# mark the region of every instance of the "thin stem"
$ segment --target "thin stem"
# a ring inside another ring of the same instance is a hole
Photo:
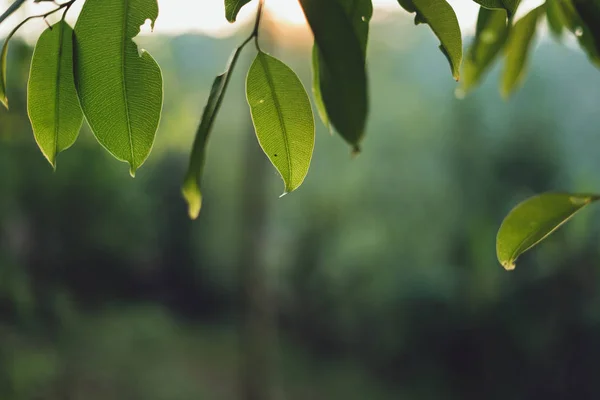
[[[7,37],[7,41],[26,23],[33,19],[42,18],[45,20],[47,17],[65,8],[69,9],[77,0],[71,0],[67,2],[59,5],[57,8],[43,14],[38,15],[30,16],[25,19],[20,23],[11,31]]]
[[[246,40],[238,47],[241,51],[248,43],[254,39],[256,43],[257,50],[261,51],[258,45],[258,41],[259,29],[264,8],[265,0],[259,0],[259,4],[258,6],[257,13],[253,30]]]

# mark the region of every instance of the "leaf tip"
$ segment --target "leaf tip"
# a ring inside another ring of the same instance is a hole
[[[196,220],[200,213],[202,205],[202,196],[198,185],[196,181],[192,178],[186,180],[182,188],[182,194],[188,205],[188,214],[191,220]]]
[[[0,103],[7,109],[5,110],[9,110],[9,106],[8,99],[6,96],[4,96],[0,98]]]
[[[282,198],[291,192],[286,189],[287,190],[278,197],[280,198]]]
[[[352,158],[356,158],[361,152],[362,151],[359,145],[358,144],[354,144],[352,148],[351,155]]]
[[[134,178],[135,178],[136,172],[136,168],[132,165],[131,165],[130,169],[130,173],[129,171],[131,177]]]
[[[514,261],[505,261],[501,263],[503,267],[504,267],[506,271],[510,271],[514,270],[516,266]]]

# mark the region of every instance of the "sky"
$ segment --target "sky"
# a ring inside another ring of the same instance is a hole
[[[160,14],[155,26],[155,32],[164,34],[201,33],[213,36],[227,36],[233,34],[242,24],[229,25],[224,16],[224,0],[159,0]],[[300,26],[305,23],[298,0],[266,0],[266,6],[281,24],[292,24]],[[463,30],[470,31],[474,25],[478,8],[474,2],[466,0],[449,0],[457,13]],[[0,29],[0,36],[4,36],[10,28],[14,26],[27,15],[32,15],[40,13],[52,8],[51,4],[28,4],[23,11],[7,20]],[[401,10],[396,0],[373,0],[376,7],[375,18],[383,15],[390,10]],[[28,23],[23,29],[23,33],[27,36],[34,36],[45,28],[45,24],[39,20]],[[241,10],[238,20],[243,21],[253,18],[256,8],[256,0],[254,0]],[[79,1],[73,9],[70,21],[73,21],[79,11],[77,5],[82,5],[84,1]],[[9,0],[0,0],[2,11],[9,4]]]

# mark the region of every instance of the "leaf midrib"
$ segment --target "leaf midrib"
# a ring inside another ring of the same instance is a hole
[[[285,148],[286,148],[286,159],[288,163],[288,176],[290,189],[294,190],[293,189],[293,184],[292,177],[293,173],[291,160],[287,129],[281,112],[281,108],[277,94],[275,90],[275,86],[269,69],[268,64],[265,60],[266,54],[259,54],[259,58],[262,66],[265,71],[265,75],[271,92],[281,128],[282,130]],[[286,191],[288,189],[286,186]]]
[[[55,152],[53,156],[53,163],[56,163],[56,158],[59,152],[58,138],[60,130],[60,94],[61,88],[60,81],[62,65],[63,46],[64,40],[64,27],[62,22],[59,22],[59,48],[57,54],[58,62],[56,78],[55,108],[55,124],[54,141],[55,139],[54,148]]]
[[[122,60],[121,64],[122,82],[126,122],[130,147],[131,159],[131,168],[135,169],[134,147],[131,126],[129,105],[128,102],[127,85],[125,71],[126,66],[125,65],[125,52],[127,37],[126,33],[127,33],[128,18],[129,0],[124,0],[124,13],[122,35],[122,45],[121,52]]]

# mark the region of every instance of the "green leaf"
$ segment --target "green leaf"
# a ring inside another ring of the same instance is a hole
[[[29,19],[26,19],[11,31],[7,36],[4,42],[2,49],[0,53],[0,102],[7,110],[9,107],[7,92],[7,61],[9,46],[10,41],[15,34],[18,30]]]
[[[409,12],[416,12],[415,20],[415,24],[424,23],[428,24],[441,42],[440,49],[449,61],[453,77],[458,81],[460,77],[460,70],[462,59],[462,40],[460,28],[455,12],[449,4],[444,0],[399,0],[400,5]]]
[[[368,109],[368,95],[366,70],[361,42],[356,35],[354,26],[345,9],[337,0],[299,0],[315,38],[315,43],[320,52],[319,61],[319,77],[322,97],[330,123],[335,129],[348,143],[352,145],[355,151],[359,151],[359,145],[363,137]]]
[[[578,36],[580,43],[591,59],[597,66],[600,66],[600,0],[573,0],[573,4],[583,24],[583,26],[579,23],[580,26],[576,27],[574,33]]]
[[[230,23],[234,23],[240,10],[247,4],[252,0],[225,0],[225,4],[226,18]]]
[[[537,25],[540,19],[544,14],[544,7],[543,5],[533,10],[514,24],[509,33],[505,47],[506,59],[501,84],[501,93],[503,97],[508,98],[524,78],[524,74],[530,50],[536,31]]]
[[[550,30],[557,38],[561,38],[563,33],[564,29],[568,24],[567,18],[560,3],[564,0],[546,0],[546,15],[548,23]]]
[[[206,157],[206,147],[214,122],[219,111],[234,67],[241,52],[242,48],[238,47],[234,52],[230,61],[225,71],[216,77],[213,83],[210,94],[202,115],[201,121],[197,130],[188,169],[182,189],[182,193],[188,204],[188,212],[191,219],[196,219],[200,212],[202,205],[201,183]]]
[[[360,43],[363,54],[363,58],[366,62],[366,54],[369,30],[369,23],[372,17],[373,12],[373,8],[371,0],[338,0],[345,10],[353,25],[357,37]],[[328,84],[328,81],[322,82],[320,78],[322,63],[320,60],[321,56],[316,44],[313,48],[312,59],[313,81],[313,85],[312,89],[316,107],[319,115],[325,126],[332,132],[329,118],[322,96],[321,84]]]
[[[35,138],[42,152],[54,168],[57,154],[73,145],[79,133],[83,120],[83,115],[75,87],[73,71],[73,30],[66,22],[62,21],[44,31],[39,38],[33,55],[28,86],[28,112]]]
[[[319,51],[316,45],[314,45],[312,53],[312,75],[313,73],[312,87],[313,95],[316,109],[321,120],[327,129],[333,134],[330,121],[327,112],[322,95],[321,88],[320,70],[321,66]]]
[[[75,66],[76,82],[83,112],[98,141],[116,158],[129,163],[131,176],[145,162],[151,150],[160,119],[163,99],[162,75],[158,65],[149,53],[143,50],[139,54],[137,46],[132,39],[138,35],[141,26],[149,19],[153,24],[158,15],[157,0],[86,0],[75,28],[76,43],[75,50]]]
[[[519,5],[521,0],[474,0],[475,2],[488,9],[502,9],[506,10],[509,17],[512,17],[516,11]]]
[[[574,214],[587,205],[600,199],[598,195],[555,193],[546,193],[528,199],[516,206],[503,221],[498,233],[496,244],[498,261],[508,270],[515,269],[515,263],[519,256],[543,240],[571,218]]]
[[[463,95],[473,88],[478,85],[481,79],[491,66],[505,44],[509,29],[507,22],[507,15],[505,10],[492,10],[481,7],[478,18],[475,38],[470,48],[463,66],[461,85],[459,93]]]
[[[285,184],[285,193],[289,193],[299,187],[307,174],[312,156],[315,139],[315,125],[309,98],[301,82],[295,73],[286,65],[272,56],[259,51],[248,73],[246,83],[247,100],[250,108],[257,137],[262,148],[282,177]]]

